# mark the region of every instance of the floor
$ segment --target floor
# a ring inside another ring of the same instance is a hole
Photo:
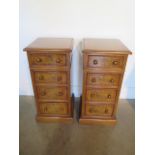
[[[135,149],[134,127],[135,123],[134,122],[134,100],[120,100],[119,103],[118,112],[117,116],[118,122],[116,126],[97,126],[79,125],[76,120],[77,117],[75,111],[74,122],[71,124],[63,124],[55,123],[51,124],[37,123],[35,120],[35,104],[34,97],[30,96],[20,96],[19,99],[20,117],[19,122],[20,120],[20,155],[134,155]],[[78,110],[79,98],[76,99],[75,108],[77,112]]]

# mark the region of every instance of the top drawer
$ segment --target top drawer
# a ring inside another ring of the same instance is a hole
[[[67,66],[67,56],[66,54],[62,54],[48,53],[36,53],[38,54],[33,53],[32,55],[32,53],[28,55],[29,57],[29,62],[31,66],[49,66],[47,65],[54,66]]]
[[[106,68],[108,69],[112,68],[116,68],[120,69],[123,68],[124,64],[124,56],[112,56],[96,55],[88,55],[88,58],[86,66],[88,67],[97,68]]]

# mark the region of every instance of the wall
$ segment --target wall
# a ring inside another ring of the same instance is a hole
[[[80,50],[81,52],[81,39],[90,37],[95,38],[117,38],[121,40],[130,50],[134,51],[134,0],[20,0],[20,50],[19,54],[20,58],[20,66],[19,70],[20,74],[20,87],[19,91],[20,95],[32,95],[33,93],[26,53],[21,50],[26,46],[32,41],[38,37],[73,37],[74,39],[73,59],[72,70],[72,91],[74,92],[75,96],[79,96],[81,94],[82,82],[82,64]],[[134,82],[134,54],[129,57],[126,70],[121,93],[121,98],[134,98],[134,91],[135,87]]]

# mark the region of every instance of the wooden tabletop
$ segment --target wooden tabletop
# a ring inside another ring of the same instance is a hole
[[[61,51],[63,50],[71,52],[73,47],[73,39],[69,38],[39,38],[37,39],[30,44],[30,45],[23,49],[25,51],[42,51],[46,50],[51,51],[55,50],[57,51]]]
[[[106,53],[111,52],[116,53],[127,54],[131,54],[131,52],[120,40],[116,39],[84,39],[83,44],[83,52],[108,52]]]

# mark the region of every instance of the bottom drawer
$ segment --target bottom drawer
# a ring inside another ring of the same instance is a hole
[[[86,105],[86,115],[89,116],[112,116],[114,108],[114,106],[112,105]]]
[[[67,104],[65,103],[39,103],[39,109],[41,114],[48,114],[51,115],[49,114],[54,115],[66,115],[67,113]]]

